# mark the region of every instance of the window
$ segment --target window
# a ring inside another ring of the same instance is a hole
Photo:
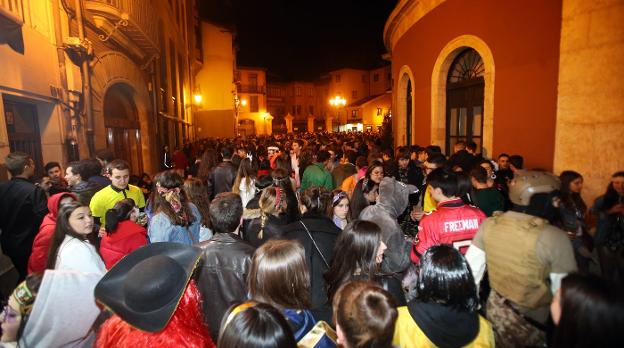
[[[296,96],[301,96],[301,92],[302,93],[301,87],[296,87]]]
[[[362,83],[366,83],[367,82],[367,78],[366,74],[363,74],[361,78],[362,82]]]
[[[352,93],[352,99],[355,99],[353,100],[357,99],[358,95],[357,90],[353,90]]]
[[[373,80],[374,82],[378,82],[379,80],[379,74],[377,73],[376,72],[373,76]]]
[[[301,114],[301,105],[296,105],[296,114],[299,115]]]
[[[382,114],[382,108],[377,108],[377,116],[381,116]]]
[[[314,115],[314,106],[310,105],[309,106],[308,108],[308,112],[310,115]]]
[[[340,83],[341,81],[341,76],[340,74],[336,74],[335,77],[335,81],[336,83]]]
[[[250,96],[250,112],[258,112],[259,110],[258,100],[258,96]]]
[[[351,113],[352,118],[357,118],[358,116],[358,111],[360,110],[354,109],[353,109]]]
[[[296,112],[295,105],[292,105],[291,108],[291,115],[296,115]]]
[[[313,88],[309,88],[309,95],[311,98],[314,94],[314,92]]]

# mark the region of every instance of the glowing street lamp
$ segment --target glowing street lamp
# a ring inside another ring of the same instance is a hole
[[[202,100],[202,95],[200,94],[195,94],[193,97],[196,104],[200,104]]]
[[[335,96],[334,98],[329,100],[330,105],[331,105],[337,108],[341,106],[345,106],[346,104],[346,99],[345,99],[340,96]]]
[[[247,104],[247,100],[246,99],[242,99],[241,102],[242,106],[246,106]]]

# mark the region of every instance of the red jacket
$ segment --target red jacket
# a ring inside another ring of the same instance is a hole
[[[147,230],[143,227],[129,220],[125,220],[119,223],[115,231],[102,237],[100,247],[100,254],[108,270],[117,262],[125,256],[138,248],[147,244]]]
[[[424,216],[420,222],[418,236],[419,241],[412,247],[411,258],[412,262],[416,263],[420,263],[420,256],[430,247],[439,244],[450,244],[464,254],[470,245],[473,238],[482,222],[486,219],[486,215],[479,209],[473,206],[467,205],[459,198],[438,204],[436,211]]]
[[[59,204],[62,198],[68,196],[77,201],[78,199],[75,194],[67,192],[62,192],[52,195],[48,200],[48,213],[44,218],[39,228],[39,231],[33,242],[32,251],[28,263],[28,273],[43,273],[45,270],[48,256],[48,252],[50,245],[56,226],[56,219],[59,208]]]

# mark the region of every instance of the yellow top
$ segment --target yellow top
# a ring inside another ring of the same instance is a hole
[[[122,191],[115,190],[109,185],[94,194],[92,198],[89,206],[94,217],[100,218],[100,222],[104,227],[106,211],[113,208],[117,202],[125,198],[129,198],[133,200],[138,208],[145,208],[145,199],[141,189],[133,185],[128,185],[128,188]]]
[[[423,201],[423,210],[425,213],[429,213],[436,210],[437,206],[437,202],[432,198],[431,193],[431,189],[429,185],[427,185],[426,192],[425,190]]]
[[[434,343],[430,341],[423,331],[418,326],[411,316],[407,307],[403,306],[398,308],[398,317],[396,323],[393,341],[394,346],[403,348],[426,347],[437,347]],[[475,340],[465,347],[476,348],[484,348],[495,347],[494,336],[490,323],[483,317],[479,315],[479,323],[480,327],[478,335]]]

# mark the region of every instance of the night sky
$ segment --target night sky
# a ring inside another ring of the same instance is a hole
[[[201,17],[218,23],[232,25],[236,28],[238,51],[237,57],[239,65],[266,67],[270,73],[286,81],[293,80],[315,80],[321,74],[330,70],[344,67],[363,68],[367,69],[384,65],[381,55],[386,52],[383,43],[383,29],[385,22],[397,1],[393,0],[265,0],[198,0]]]

